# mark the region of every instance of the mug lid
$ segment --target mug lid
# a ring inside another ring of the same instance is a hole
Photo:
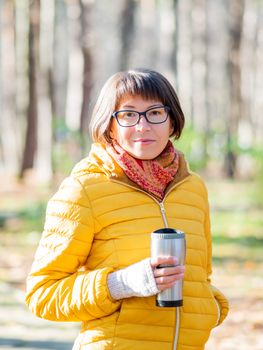
[[[157,230],[156,230],[151,233],[151,236],[156,238],[163,239],[173,239],[175,238],[179,239],[184,237],[185,235],[183,231],[171,228],[162,228]]]

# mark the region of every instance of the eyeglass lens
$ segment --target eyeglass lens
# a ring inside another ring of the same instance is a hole
[[[168,116],[167,110],[165,106],[161,107],[159,107],[150,109],[144,112],[140,113],[136,111],[126,110],[117,112],[116,115],[118,122],[121,126],[131,126],[135,125],[139,122],[140,118],[142,115],[146,118],[147,122],[154,124],[157,124],[165,122]]]

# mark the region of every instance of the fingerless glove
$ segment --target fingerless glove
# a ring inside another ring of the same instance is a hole
[[[159,291],[156,284],[152,268],[150,262],[150,258],[148,258],[139,262],[129,266],[127,268],[116,271],[109,274],[107,280],[107,284],[111,295],[113,299],[117,300],[136,296],[137,297],[145,297],[154,295],[158,293]]]

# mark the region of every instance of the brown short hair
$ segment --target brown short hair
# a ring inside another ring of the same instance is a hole
[[[111,142],[110,131],[111,117],[121,100],[126,95],[141,96],[146,99],[156,99],[161,101],[164,105],[169,106],[171,110],[169,114],[174,128],[172,135],[177,139],[180,137],[185,121],[184,115],[177,95],[174,89],[168,80],[161,74],[155,71],[147,69],[135,69],[116,73],[107,80],[101,91],[94,108],[90,125],[90,130],[93,141],[100,143]]]

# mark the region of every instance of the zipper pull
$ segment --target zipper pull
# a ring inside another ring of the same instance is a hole
[[[163,202],[158,203],[160,204],[160,207],[162,214],[165,214],[165,210]]]
[[[163,202],[160,202],[159,204],[163,220],[165,227],[167,228],[169,227],[168,224],[166,216],[165,208]]]

